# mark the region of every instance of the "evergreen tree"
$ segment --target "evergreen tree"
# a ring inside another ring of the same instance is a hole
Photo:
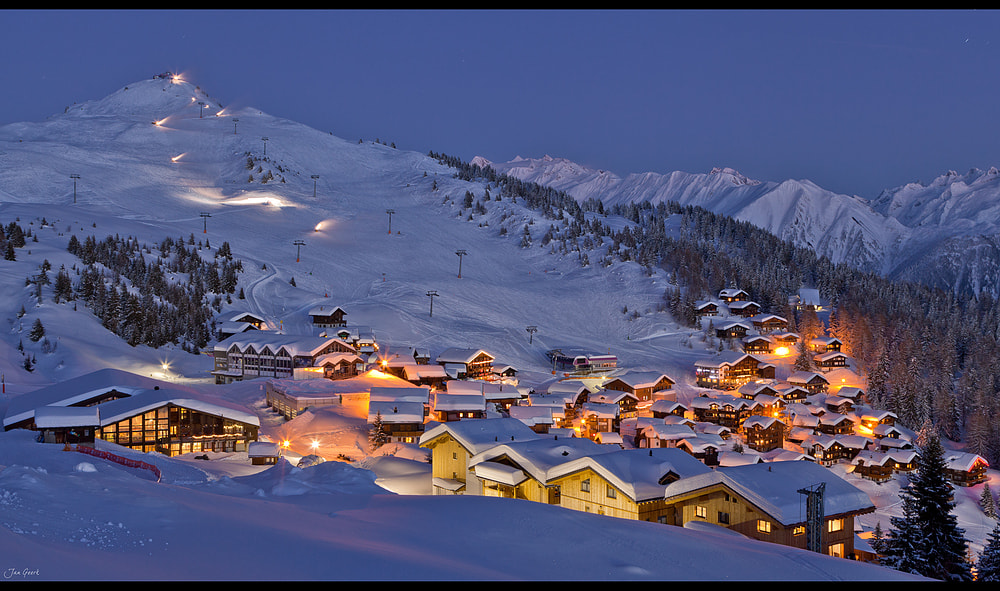
[[[987,542],[979,558],[977,565],[977,582],[1000,582],[1000,523],[993,528],[987,538]]]
[[[952,486],[946,479],[944,452],[937,434],[928,433],[918,456],[917,469],[910,480],[910,484],[900,493],[903,503],[904,514],[902,518],[892,518],[894,529],[890,534],[887,546],[887,564],[899,570],[947,581],[971,581],[971,572],[967,554],[968,544],[953,512],[955,505]]]
[[[992,493],[988,483],[985,483],[983,489],[980,500],[980,504],[983,511],[986,516],[996,520],[997,517],[996,508]]]
[[[29,339],[34,342],[37,342],[45,336],[45,330],[39,318],[36,318],[28,335]]]
[[[369,433],[369,440],[371,451],[375,451],[390,440],[386,431],[382,417],[381,412],[377,411],[375,418],[373,420]]]

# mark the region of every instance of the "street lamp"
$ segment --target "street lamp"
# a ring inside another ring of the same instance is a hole
[[[463,257],[468,253],[464,250],[460,250],[456,251],[456,255],[458,255],[460,263],[459,262],[459,267],[458,278],[462,277],[461,269],[462,271],[462,263]]]

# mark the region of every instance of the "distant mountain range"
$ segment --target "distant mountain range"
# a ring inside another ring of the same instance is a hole
[[[885,190],[873,200],[831,192],[807,180],[763,181],[751,179],[730,168],[716,168],[707,173],[636,173],[621,177],[611,172],[589,168],[565,159],[547,156],[537,159],[516,158],[499,164],[476,156],[472,162],[511,176],[562,190],[579,200],[596,199],[609,206],[639,201],[672,201],[701,208],[749,222],[797,245],[807,247],[830,260],[897,279],[911,280],[961,293],[987,292],[994,297],[1000,296],[1000,172],[994,166],[987,170],[973,169],[963,175],[950,171],[925,185],[916,182]]]

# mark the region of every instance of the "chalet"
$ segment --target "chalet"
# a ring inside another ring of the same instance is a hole
[[[853,403],[850,399],[832,395],[824,397],[823,404],[826,409],[831,412],[846,415],[851,413],[853,409]]]
[[[814,550],[832,556],[847,558],[854,556],[854,524],[858,516],[875,511],[875,506],[866,494],[839,476],[810,461],[780,461],[718,468],[708,473],[678,480],[668,485],[665,491],[666,504],[673,509],[671,524],[683,526],[692,521],[717,525],[755,539],[809,550],[808,539],[818,539],[822,545]],[[803,490],[813,491],[822,484],[824,513],[820,532],[809,532],[810,525],[803,509]]]
[[[749,354],[730,351],[723,351],[715,357],[710,359],[700,360],[695,363],[696,381],[698,386],[708,388],[735,389],[757,377],[760,363],[758,359]]]
[[[357,353],[370,358],[380,350],[373,329],[366,326],[345,326],[322,332],[320,336],[328,336],[332,334],[338,338],[352,346]]]
[[[765,462],[763,457],[756,453],[744,451],[739,452],[728,450],[719,452],[718,467],[725,467],[740,466]]]
[[[775,389],[779,392],[777,395],[783,399],[787,404],[800,402],[806,400],[810,393],[807,389],[801,386],[787,383],[774,384]]]
[[[826,392],[829,386],[829,381],[819,373],[798,371],[791,374],[787,379],[788,383],[794,386],[798,386],[805,389],[813,394]]]
[[[504,364],[498,364],[494,363],[491,367],[492,377],[495,381],[504,381],[516,384],[517,369],[510,365]]]
[[[624,419],[637,417],[639,400],[635,395],[629,392],[611,389],[613,390],[602,390],[589,396],[589,402],[607,404],[612,404],[618,406],[617,417],[614,430],[617,431],[620,420]]]
[[[775,332],[769,335],[775,340],[776,351],[777,353],[779,348],[787,349],[789,351],[793,351],[797,345],[800,336],[796,333],[788,332]],[[787,354],[787,351],[786,352],[781,354]]]
[[[695,436],[694,437],[683,439],[676,443],[676,447],[702,462],[705,466],[718,466],[719,460],[719,453],[722,446],[719,440]]]
[[[436,357],[436,363],[444,367],[449,376],[455,379],[490,379],[492,375],[492,366],[494,357],[481,349],[468,349],[448,348]]]
[[[771,383],[756,381],[752,381],[741,386],[737,389],[737,393],[744,398],[752,400],[757,398],[758,395],[764,395],[777,396],[778,392]]]
[[[729,427],[715,423],[703,422],[695,422],[694,429],[699,436],[721,444],[730,438],[734,430]]]
[[[956,485],[966,487],[975,485],[986,481],[988,464],[985,459],[974,453],[946,451],[944,457],[946,474],[949,480]]]
[[[344,317],[347,313],[340,307],[326,304],[316,306],[310,309],[308,313],[312,320],[313,326],[319,328],[334,328],[347,326]]]
[[[588,402],[583,405],[579,415],[582,420],[584,435],[592,438],[596,433],[617,431],[619,417],[618,412],[619,408],[617,404],[613,404],[592,402]]]
[[[694,313],[699,318],[717,316],[719,312],[718,303],[711,301],[699,301],[694,304]]]
[[[708,473],[710,469],[681,450],[671,449],[654,449],[644,450],[626,449],[572,459],[547,470],[548,486],[558,487],[560,504],[564,508],[620,518],[659,523],[670,523],[670,512],[664,500],[665,490],[670,483]]]
[[[724,426],[732,430],[737,430],[744,421],[752,415],[759,406],[758,402],[739,397],[723,394],[710,397],[702,395],[693,399],[690,405],[694,413],[696,421],[711,423]]]
[[[442,392],[436,392],[431,412],[437,421],[444,422],[459,421],[465,419],[484,419],[486,415],[486,396],[474,394],[450,394]]]
[[[223,340],[237,334],[253,330],[261,330],[266,326],[266,322],[262,317],[246,312],[241,312],[227,315],[217,326],[218,340]]]
[[[676,382],[665,374],[657,372],[646,372],[630,371],[625,374],[609,380],[602,385],[605,390],[613,390],[627,392],[635,396],[638,401],[645,401],[653,399],[654,395],[671,389]]]
[[[800,288],[797,294],[789,298],[789,303],[798,309],[813,310],[818,311],[822,310],[822,303],[820,297],[819,290],[812,288]]]
[[[277,442],[254,441],[248,445],[247,453],[252,465],[272,465],[277,463],[281,456],[280,448]]]
[[[809,345],[811,350],[816,353],[840,352],[842,347],[842,341],[834,337],[819,337],[811,339]]]
[[[653,402],[648,408],[650,413],[653,418],[664,419],[669,416],[674,416],[683,417],[688,408],[683,404],[677,401],[661,399]]]
[[[213,375],[217,384],[224,384],[258,377],[289,378],[299,375],[306,377],[315,377],[315,373],[324,371],[315,367],[317,359],[331,353],[357,353],[353,347],[337,338],[297,336],[265,331],[254,331],[235,335],[216,344],[213,351],[214,365]]]
[[[448,381],[448,376],[444,367],[439,365],[407,364],[402,367],[402,377],[409,382],[417,385],[430,387],[436,389],[440,389]]]
[[[749,354],[771,354],[774,348],[774,340],[766,335],[750,335],[742,338],[743,351]]]
[[[788,322],[786,318],[772,314],[758,314],[749,318],[752,325],[760,334],[766,334],[779,332],[787,330]]]
[[[854,424],[849,416],[833,412],[825,413],[818,417],[819,421],[817,428],[818,431],[829,435],[846,435],[854,432]]]
[[[763,416],[779,418],[785,417],[786,411],[786,403],[780,397],[761,393],[752,399],[760,405],[755,409],[755,413]]]
[[[731,314],[749,319],[759,314],[760,312],[760,304],[752,301],[735,301],[727,304]]]
[[[433,494],[482,494],[481,482],[471,470],[470,458],[501,443],[535,440],[541,437],[520,420],[511,418],[498,418],[470,421],[462,421],[442,423],[424,432],[419,441],[420,446],[431,450],[431,457]]]
[[[837,392],[838,396],[852,400],[853,404],[857,406],[862,405],[867,403],[867,398],[863,389],[851,386],[842,386]]]
[[[851,462],[854,466],[853,473],[859,477],[877,482],[884,482],[893,478],[893,463],[891,458],[888,453],[875,451],[870,451],[866,450],[858,454]]]
[[[507,410],[510,418],[519,420],[529,427],[537,433],[542,434],[548,433],[555,423],[551,408],[542,406],[520,406],[514,405]]]
[[[741,339],[747,336],[747,333],[750,328],[747,324],[733,321],[735,322],[724,322],[716,326],[715,327],[715,334],[717,338],[724,339]]]
[[[780,448],[784,445],[785,424],[775,417],[757,416],[751,416],[744,421],[742,425],[743,434],[748,447],[759,452],[766,452]]]
[[[696,436],[694,429],[690,425],[678,424],[670,424],[661,423],[657,424],[647,425],[638,433],[638,448],[655,448],[676,447],[678,442],[682,440],[689,439]]]
[[[406,401],[370,401],[367,421],[370,429],[374,428],[376,423],[380,422],[382,430],[390,442],[411,443],[417,443],[424,430],[424,404],[420,402]]]
[[[594,434],[593,439],[594,442],[604,445],[614,445],[621,449],[625,449],[622,436],[617,432],[610,431],[612,432],[599,432]]]
[[[518,388],[509,384],[493,383],[476,380],[450,380],[445,383],[445,391],[450,394],[475,394],[483,396],[487,404],[495,406],[497,410],[504,411],[515,405],[520,404],[522,400],[527,400],[527,395]]]
[[[801,445],[807,454],[823,465],[831,465],[841,460],[851,460],[868,447],[869,440],[863,437],[854,435],[839,435],[817,434],[806,439]]]
[[[308,408],[318,408],[342,404],[345,397],[360,400],[368,400],[377,388],[405,388],[418,395],[422,392],[425,403],[427,399],[427,388],[418,388],[403,380],[372,370],[365,374],[340,380],[331,380],[320,378],[306,380],[282,379],[267,380],[264,385],[266,405],[290,421]]]
[[[736,288],[729,288],[719,291],[719,299],[728,304],[729,303],[747,300],[749,299],[749,294],[744,290]]]
[[[328,379],[343,379],[357,376],[363,373],[364,363],[361,357],[354,353],[338,352],[334,353],[330,353],[317,357],[314,362],[314,367],[322,368],[324,377]]]
[[[838,351],[832,351],[830,352],[818,354],[814,356],[814,364],[822,371],[829,371],[834,369],[848,366],[846,355]]]

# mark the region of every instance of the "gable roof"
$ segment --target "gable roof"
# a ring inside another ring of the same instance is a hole
[[[804,522],[806,518],[805,495],[797,491],[824,484],[824,507],[826,516],[853,513],[865,513],[874,511],[875,507],[870,498],[862,491],[828,469],[813,462],[793,460],[717,468],[713,471],[674,482],[666,488],[665,497],[668,501],[711,486],[722,484],[785,526]]]
[[[449,348],[439,354],[435,361],[440,364],[447,363],[470,363],[481,354],[486,355],[492,361],[494,357],[482,349],[471,349]]]
[[[471,456],[497,445],[502,442],[525,441],[539,439],[539,435],[518,419],[506,418],[496,418],[494,419],[476,419],[464,421],[441,423],[426,431],[420,438],[420,446],[425,446],[442,435],[449,435],[459,443]]]

